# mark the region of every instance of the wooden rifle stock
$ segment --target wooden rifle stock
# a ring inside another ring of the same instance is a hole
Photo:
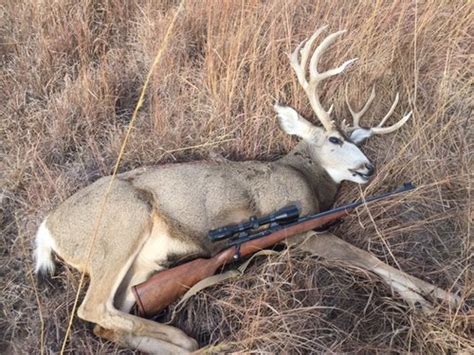
[[[410,183],[406,183],[397,190],[368,198],[364,201],[351,203],[328,211],[300,218],[298,221],[269,230],[260,232],[242,239],[238,238],[231,243],[231,247],[222,251],[213,257],[208,259],[200,258],[173,268],[159,272],[143,283],[132,287],[132,291],[136,300],[139,315],[149,317],[155,315],[186,293],[187,290],[202,280],[215,274],[218,269],[242,257],[248,256],[256,252],[274,245],[291,236],[315,229],[347,215],[357,207],[365,203],[379,200],[414,189],[416,187]]]
[[[245,242],[237,246],[233,246],[217,254],[213,257],[208,259],[199,258],[181,265],[165,270],[159,272],[146,281],[138,285],[132,286],[132,291],[136,300],[137,305],[138,315],[146,317],[150,317],[158,313],[186,293],[186,291],[200,281],[215,274],[218,269],[236,260],[235,255],[245,257],[263,249],[268,248],[278,243],[291,236],[317,228],[342,217],[348,214],[352,209],[346,209],[322,216],[319,218],[308,220],[283,228],[263,237]]]

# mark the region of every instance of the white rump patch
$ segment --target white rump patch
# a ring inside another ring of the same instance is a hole
[[[35,268],[35,273],[48,274],[53,275],[55,268],[52,252],[56,248],[56,244],[51,234],[46,225],[46,218],[41,224],[37,231],[36,238],[36,248],[34,252],[36,265]]]

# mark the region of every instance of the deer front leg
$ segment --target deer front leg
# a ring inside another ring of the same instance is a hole
[[[350,266],[361,268],[376,274],[395,291],[411,306],[415,308],[420,307],[424,312],[428,313],[432,311],[432,306],[429,299],[434,298],[446,302],[451,306],[457,306],[460,302],[459,298],[454,295],[415,277],[409,275],[384,263],[371,254],[344,241],[330,233],[318,234],[311,232],[288,240],[288,244],[315,255],[334,260],[341,261]]]

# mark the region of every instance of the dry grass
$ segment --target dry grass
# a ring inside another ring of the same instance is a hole
[[[290,251],[255,263],[246,276],[197,295],[174,322],[205,344],[219,344],[215,351],[224,349],[300,353],[331,351],[450,353],[473,350],[473,292],[470,229],[472,223],[470,174],[472,149],[472,4],[468,1],[292,1],[223,1],[189,2],[177,21],[171,43],[153,79],[121,168],[122,172],[139,165],[210,158],[216,154],[233,159],[272,159],[295,144],[278,130],[271,107],[276,99],[290,104],[311,118],[311,111],[284,54],[324,22],[333,30],[347,28],[350,32],[324,57],[328,66],[351,57],[361,58],[348,73],[327,83],[322,97],[325,104],[335,103],[337,120],[349,117],[344,104],[344,85],[349,84],[351,101],[361,103],[374,83],[379,95],[365,123],[375,124],[390,104],[397,90],[402,98],[395,115],[413,109],[414,117],[399,133],[372,139],[363,149],[378,166],[378,174],[366,192],[384,191],[405,181],[414,181],[420,188],[402,201],[381,204],[346,220],[334,233],[409,273],[459,294],[465,302],[464,308],[449,310],[441,304],[429,318],[412,312],[372,275]],[[35,288],[32,277],[31,239],[45,213],[78,189],[111,172],[141,86],[177,5],[174,1],[56,1],[22,2],[7,0],[0,5],[3,20],[0,30],[1,82],[1,217],[1,351],[12,353],[37,353],[43,345],[47,353],[59,351],[77,285],[78,273],[63,267],[53,281],[54,287]],[[94,337],[87,324],[76,319],[67,352],[99,353],[123,351]],[[358,197],[358,186],[345,184],[340,194],[340,202]]]

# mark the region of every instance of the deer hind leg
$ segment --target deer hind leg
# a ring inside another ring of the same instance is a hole
[[[173,239],[169,233],[167,225],[155,212],[153,216],[153,225],[149,234],[145,238],[140,248],[131,256],[125,250],[122,256],[117,256],[115,260],[123,260],[116,265],[123,265],[120,270],[95,268],[91,278],[90,285],[83,303],[78,311],[79,316],[83,319],[98,324],[93,332],[100,336],[127,347],[150,353],[166,354],[185,353],[198,349],[197,342],[179,329],[135,316],[128,313],[135,302],[131,292],[130,286],[146,280],[152,272],[161,268],[160,261],[166,260],[166,256],[171,252],[187,252],[192,251],[194,247],[185,243]]]
[[[197,349],[197,342],[185,334],[179,329],[135,316],[116,308],[114,304],[114,300],[117,289],[127,271],[121,272],[112,274],[96,275],[91,275],[91,281],[85,298],[78,310],[78,316],[82,319],[96,324],[94,331],[98,336],[105,338],[126,347],[133,348],[149,353],[169,354],[182,353],[187,353]]]
[[[432,311],[432,305],[429,300],[434,299],[446,302],[451,306],[455,307],[459,305],[460,301],[458,296],[441,289],[415,277],[409,275],[384,263],[371,254],[348,243],[330,233],[318,234],[311,232],[310,233],[292,238],[288,239],[288,244],[296,247],[304,251],[329,259],[341,261],[349,265],[367,270],[376,274],[395,291],[411,306],[415,308],[421,307],[424,312],[429,313]]]

